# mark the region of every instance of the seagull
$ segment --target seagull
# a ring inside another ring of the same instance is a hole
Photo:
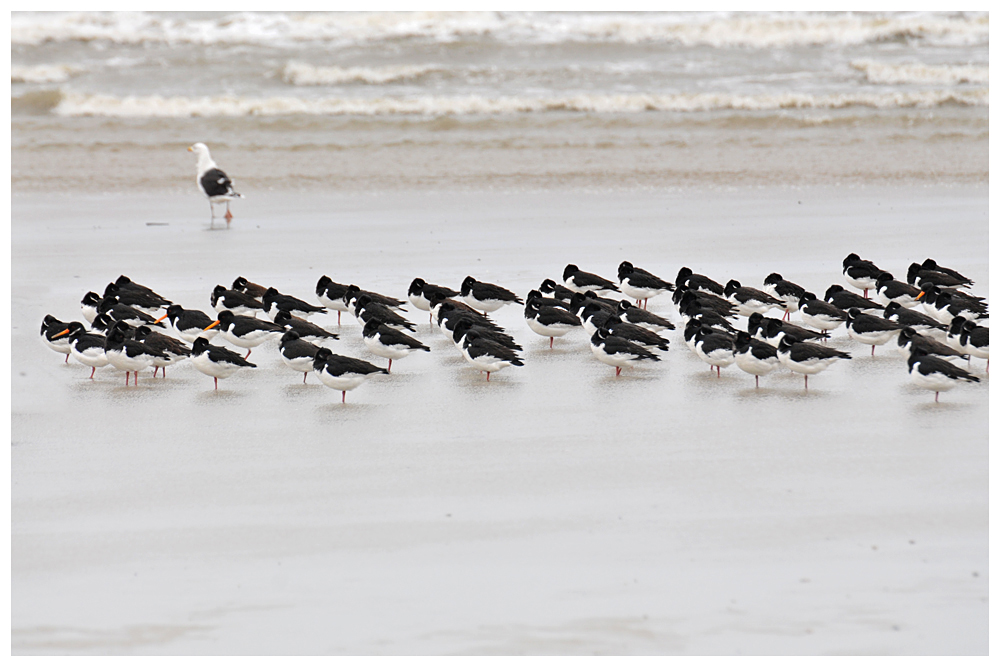
[[[209,200],[211,212],[211,218],[214,224],[214,204],[226,202],[226,212],[225,217],[228,229],[232,216],[228,203],[234,198],[243,198],[242,194],[235,192],[233,184],[227,175],[219,169],[211,157],[208,148],[204,143],[198,142],[188,148],[188,151],[196,153],[198,159],[196,183]]]

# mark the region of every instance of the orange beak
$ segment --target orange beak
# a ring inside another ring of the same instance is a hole
[[[164,315],[154,321],[154,323],[159,323],[163,320],[169,316],[166,314],[164,314]]]
[[[61,332],[53,336],[52,335],[52,339],[55,339],[65,335],[69,333],[70,329],[67,328]]]
[[[193,152],[193,149],[194,150],[192,146],[189,146],[186,151]]]
[[[204,327],[203,331],[207,331],[211,329],[220,324],[220,320],[217,320],[205,328]]]
[[[926,292],[922,291],[917,295],[916,299],[918,300],[922,298]]]

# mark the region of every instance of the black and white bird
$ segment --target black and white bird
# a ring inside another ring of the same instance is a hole
[[[659,356],[638,344],[620,337],[612,335],[607,329],[600,328],[591,336],[590,343],[591,351],[596,359],[600,362],[616,368],[616,376],[620,375],[623,368],[632,368],[637,362],[648,361],[660,361]]]
[[[303,383],[305,384],[309,372],[314,370],[313,366],[316,354],[320,348],[313,343],[303,340],[295,330],[288,330],[281,336],[279,348],[283,363],[291,369],[303,373]]]
[[[461,288],[461,295],[468,305],[485,314],[497,310],[505,305],[512,304],[523,304],[522,300],[509,290],[497,285],[478,281],[471,276],[467,276],[463,281]]]
[[[130,373],[135,375],[135,386],[137,386],[139,371],[149,367],[156,361],[170,361],[165,353],[159,352],[142,342],[128,338],[122,329],[116,326],[105,339],[105,354],[109,363],[117,369],[126,371],[126,385],[128,385]]]
[[[367,321],[362,332],[365,344],[372,353],[388,360],[387,372],[391,372],[391,365],[393,360],[402,359],[415,350],[424,350],[429,352],[430,348],[419,341],[407,335],[396,329],[383,324],[375,319]]]
[[[285,311],[296,317],[305,318],[317,313],[321,314],[327,312],[326,308],[319,306],[315,306],[293,296],[280,293],[273,287],[269,287],[265,292],[261,300],[264,310],[273,321],[279,312]]]
[[[833,284],[827,290],[824,296],[824,301],[833,305],[837,308],[845,312],[851,308],[856,308],[866,313],[874,315],[881,314],[884,308],[883,306],[860,295],[845,289],[841,285]]]
[[[140,310],[119,302],[115,297],[105,297],[97,307],[98,314],[104,314],[113,320],[127,322],[133,326],[139,326],[144,325],[164,328],[162,324],[144,311]]]
[[[328,348],[320,348],[315,356],[313,367],[316,374],[324,385],[342,392],[342,403],[346,403],[346,392],[358,388],[371,374],[387,374],[388,371],[363,360],[332,353]]]
[[[574,264],[568,264],[565,268],[563,274],[563,282],[571,290],[578,292],[594,291],[597,295],[606,297],[614,292],[619,292],[617,285],[611,281],[595,274],[582,271]]]
[[[776,346],[784,335],[790,335],[798,340],[811,341],[822,341],[829,338],[829,334],[824,332],[811,330],[785,321],[772,318],[767,318],[762,315],[754,313],[749,317],[747,331],[751,336]]]
[[[773,308],[780,308],[784,310],[784,302],[776,297],[755,288],[742,286],[738,280],[731,279],[724,288],[724,295],[736,306],[738,314],[747,317],[754,313],[765,313]]]
[[[95,292],[91,291],[85,294],[81,301],[81,310],[84,318],[88,324],[92,324],[98,313],[98,307],[101,302],[103,297]]]
[[[218,319],[211,323],[207,330],[219,326],[221,337],[234,345],[248,350],[244,359],[248,358],[253,348],[284,333],[285,328],[277,324],[251,317],[235,315],[232,311],[225,310],[219,313]]]
[[[339,340],[339,335],[328,331],[322,327],[306,320],[292,315],[287,311],[279,311],[273,319],[274,323],[285,328],[290,331],[295,331],[302,340],[315,344],[322,344],[329,340]]]
[[[643,269],[636,267],[627,261],[623,261],[618,268],[619,287],[623,293],[636,301],[637,306],[641,301],[645,310],[648,305],[648,300],[662,294],[667,291],[674,291],[674,285]]]
[[[623,299],[618,303],[617,315],[622,321],[644,327],[655,333],[659,333],[665,330],[675,330],[676,326],[671,322],[665,318],[652,313],[645,309],[634,306],[628,301]]]
[[[180,338],[192,344],[199,336],[210,340],[218,333],[217,329],[206,330],[215,320],[199,310],[192,310],[184,309],[180,304],[173,304],[168,307],[165,315],[156,320],[157,324],[164,319],[168,319],[172,327]]]
[[[858,289],[862,289],[864,292],[863,296],[867,298],[869,289],[876,289],[878,276],[884,272],[876,266],[873,262],[866,260],[862,260],[856,253],[850,253],[843,261],[843,275],[849,284]]]
[[[408,299],[414,306],[421,310],[431,312],[431,298],[424,292],[432,292],[431,296],[438,296],[437,301],[458,296],[459,292],[444,286],[428,283],[418,276],[412,280],[408,290]],[[433,320],[433,313],[430,316],[432,322]]]
[[[987,374],[989,370],[989,327],[981,326],[973,322],[966,322],[963,326],[960,342],[964,350],[970,355],[979,358],[987,359],[986,370]]]
[[[582,326],[581,320],[565,308],[545,305],[539,292],[534,290],[529,292],[524,311],[524,318],[530,329],[538,335],[550,338],[550,350],[553,346],[555,337],[561,337],[573,330]]]
[[[338,314],[338,327],[341,323],[341,313],[346,312],[350,312],[350,308],[344,298],[350,286],[348,285],[337,283],[324,274],[318,281],[316,288],[316,292],[319,302],[328,308],[336,310]]]
[[[704,326],[694,335],[694,350],[697,356],[717,370],[717,377],[721,377],[721,367],[727,367],[735,362],[736,340],[732,335],[720,332],[717,330]]]
[[[938,265],[935,260],[928,258],[921,263],[921,268],[924,270],[934,271],[948,275],[970,286],[974,284],[973,281],[956,270]]]
[[[759,377],[768,374],[782,365],[777,355],[777,348],[769,343],[752,337],[749,333],[740,331],[737,335],[735,343],[735,363],[741,370],[755,376],[755,384],[759,389]]]
[[[348,308],[352,313],[355,309],[357,300],[366,296],[373,302],[391,309],[406,312],[406,309],[402,307],[405,302],[398,299],[377,293],[362,289],[354,284],[350,284],[347,288],[341,300],[348,306]]]
[[[808,390],[808,375],[821,373],[839,359],[851,359],[850,354],[827,346],[799,341],[792,337],[786,335],[778,345],[778,358],[784,366],[793,372],[803,374],[805,378],[805,389]]]
[[[482,328],[499,332],[503,330],[486,316],[461,302],[453,302],[449,299],[444,302],[437,304],[435,317],[438,325],[443,334],[450,339],[454,340],[453,333],[457,324],[463,320],[467,320],[471,323]]]
[[[104,293],[104,297],[114,296],[121,302],[146,311],[152,314],[168,306],[172,303],[147,286],[135,282],[125,275],[120,275],[115,281],[107,286]]]
[[[134,339],[144,343],[152,350],[166,356],[166,360],[158,357],[153,360],[154,373],[153,377],[157,377],[157,372],[162,368],[164,379],[166,374],[166,367],[191,356],[191,349],[180,341],[168,335],[154,331],[147,326],[143,325],[137,328],[134,334]]]
[[[406,329],[410,331],[416,331],[416,326],[387,306],[376,302],[367,294],[361,294],[354,302],[354,315],[362,325],[366,325],[371,321],[377,321],[388,326],[398,329]]]
[[[921,284],[921,291],[917,298],[924,306],[927,313],[944,324],[950,324],[953,318],[960,316],[970,321],[988,318],[988,308],[986,304],[976,300],[966,298],[941,290],[937,285],[926,282]]]
[[[242,292],[254,298],[259,299],[263,297],[267,290],[264,286],[259,284],[248,281],[245,277],[239,275],[233,282],[232,289],[236,291]]]
[[[96,369],[109,364],[105,351],[106,337],[93,332],[88,332],[82,323],[73,321],[69,323],[66,329],[53,337],[57,339],[65,335],[70,343],[70,354],[75,360],[84,365],[92,367],[92,371],[89,379],[93,379]]]
[[[673,297],[679,313],[686,318],[691,316],[684,314],[691,310],[689,304],[696,301],[698,302],[696,310],[711,310],[716,312],[719,316],[727,318],[735,318],[737,314],[735,305],[727,299],[713,293],[701,291],[677,288]]]
[[[890,320],[864,313],[859,308],[849,308],[847,312],[846,326],[849,337],[863,344],[872,346],[871,356],[875,356],[875,346],[887,344],[903,326]]]
[[[496,343],[514,351],[522,351],[522,347],[508,334],[498,327],[494,328],[485,326],[463,313],[456,317],[449,320],[454,327],[448,334],[460,351],[464,349],[467,333],[476,332],[479,337]]]
[[[218,378],[226,379],[242,368],[256,368],[255,364],[247,361],[237,353],[226,348],[210,345],[208,339],[202,337],[196,339],[192,344],[191,364],[199,371],[214,378],[215,391],[218,391]]]
[[[487,339],[477,331],[471,330],[465,334],[462,346],[462,353],[466,360],[475,368],[486,373],[486,379],[489,383],[491,374],[510,366],[523,366],[524,364],[515,351],[494,341]]]
[[[576,292],[566,287],[555,282],[553,279],[548,278],[543,280],[538,289],[543,295],[550,295],[550,298],[554,298],[568,303]]]
[[[876,284],[876,292],[875,299],[885,307],[892,303],[896,303],[905,308],[912,308],[918,305],[917,296],[921,290],[917,287],[900,281],[895,280],[892,274],[884,271],[879,277]]]
[[[66,336],[66,332],[70,323],[59,320],[51,315],[47,314],[43,319],[40,330],[40,337],[42,342],[49,348],[59,353],[65,355],[65,363],[69,363],[69,357],[71,353],[70,342]]]
[[[785,314],[782,319],[790,319],[790,315],[798,310],[799,301],[806,290],[798,284],[785,280],[780,273],[771,273],[764,280],[764,291],[782,301]]]
[[[907,277],[908,284],[921,286],[925,283],[930,283],[942,287],[954,287],[971,286],[972,282],[966,278],[958,278],[951,274],[936,270],[926,268],[916,263],[912,263],[908,268]]]
[[[651,351],[669,351],[669,341],[648,329],[631,323],[624,322],[616,315],[611,315],[604,323],[602,327],[608,330],[611,335],[629,340],[645,347]]]
[[[819,300],[812,292],[806,292],[800,300],[799,311],[803,322],[810,327],[826,332],[835,329],[845,322],[847,318],[846,312],[825,301]]]
[[[540,307],[551,307],[560,308],[569,312],[571,309],[571,303],[557,298],[543,296],[538,289],[529,291],[525,299],[525,305],[530,300],[535,301],[536,305]]]
[[[262,302],[240,291],[230,290],[222,285],[216,285],[209,300],[216,312],[229,311],[236,315],[254,316],[265,311]]]
[[[678,272],[675,282],[675,289],[689,289],[697,291],[710,292],[720,296],[724,296],[724,287],[717,282],[701,274],[694,274],[692,270],[688,267],[682,267]]]
[[[935,392],[935,402],[939,401],[939,393],[951,389],[961,382],[980,382],[979,378],[964,370],[938,357],[927,355],[912,354],[908,359],[909,373],[911,380],[919,386]]]
[[[899,331],[897,342],[898,350],[905,359],[916,354],[920,356],[929,355],[937,356],[949,361],[960,359],[968,359],[968,354],[963,354],[961,344],[954,348],[932,338],[920,334],[908,326]]]
[[[243,198],[242,194],[236,192],[230,178],[221,170],[217,166],[210,156],[209,149],[204,143],[198,142],[189,147],[188,151],[196,153],[197,159],[197,174],[196,181],[199,188],[208,199],[211,211],[211,218],[214,223],[214,207],[216,203],[226,203],[226,219],[228,229],[232,216],[230,210],[230,201],[235,198]]]
[[[903,307],[897,302],[890,302],[883,311],[883,317],[899,324],[904,327],[910,327],[919,333],[939,336],[946,331],[946,326],[937,320],[922,312]]]
[[[582,309],[579,314],[579,318],[584,329],[589,336],[593,336],[600,328],[604,327],[611,318],[616,317],[616,311],[605,308],[602,304],[595,302],[588,302]]]
[[[695,292],[691,292],[682,299],[682,304],[680,311],[683,320],[687,323],[693,318],[698,318],[703,322],[714,327],[735,332],[735,328],[729,321],[729,317],[735,317],[735,312],[731,315],[724,315],[710,302],[704,301],[702,296],[694,297]]]

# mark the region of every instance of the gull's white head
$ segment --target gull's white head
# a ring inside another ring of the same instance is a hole
[[[209,151],[208,147],[202,142],[198,142],[188,147],[187,151],[196,153],[199,155],[208,155]]]

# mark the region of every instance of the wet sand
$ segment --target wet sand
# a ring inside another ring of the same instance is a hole
[[[283,366],[272,342],[252,352],[258,367],[213,384],[187,363],[126,389],[120,372],[68,364],[37,340],[40,318],[80,319],[79,298],[124,273],[185,306],[210,311],[209,292],[239,275],[308,299],[320,274],[403,298],[413,276],[456,287],[468,273],[523,294],[570,263],[611,278],[623,259],[672,279],[679,267],[756,286],[773,270],[818,292],[842,280],[840,260],[853,251],[898,274],[928,255],[975,277],[977,293],[988,295],[988,194],[986,186],[895,188],[779,188],[617,192],[316,194],[264,193],[236,204],[232,231],[208,230],[206,204],[198,195],[14,196],[12,208],[12,651],[19,654],[978,654],[988,653],[988,383],[982,359],[972,363],[984,382],[935,397],[910,384],[902,357],[887,347],[870,352],[837,330],[831,343],[855,356],[809,380],[783,372],[761,379],[761,388],[734,365],[716,378],[673,331],[664,361],[619,376],[593,358],[583,332],[557,340],[554,348],[526,327],[520,310],[504,308],[495,317],[524,347],[525,367],[497,372],[487,384],[415,307],[408,310],[430,352],[414,354],[351,393],[343,406],[338,393]],[[352,317],[345,315],[334,350],[371,360]],[[666,297],[649,302],[652,310],[680,322]],[[336,330],[336,315],[315,319]]]

